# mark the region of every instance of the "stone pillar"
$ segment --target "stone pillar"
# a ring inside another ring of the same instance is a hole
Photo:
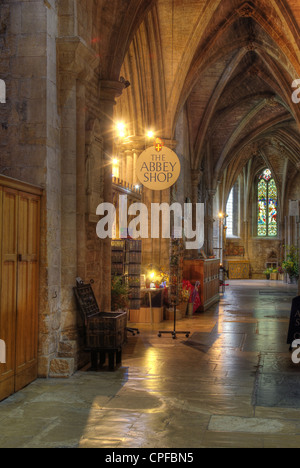
[[[62,182],[61,193],[62,198],[61,211],[61,280],[62,302],[62,330],[66,330],[76,325],[76,315],[73,300],[73,293],[72,288],[75,284],[75,280],[77,275],[77,243],[76,194],[77,171],[76,164],[76,132],[77,128],[76,113],[76,75],[71,73],[67,74],[65,73],[62,78],[63,86],[66,92],[65,97],[66,98],[61,110],[61,120],[62,124],[61,133],[61,146],[62,150],[61,169]]]
[[[135,149],[133,151],[133,182],[134,186],[136,185],[140,185],[140,182],[137,177],[136,171],[137,163],[138,159],[141,154],[143,150],[139,150]]]
[[[138,183],[138,181],[136,173],[136,168],[137,164],[138,156],[136,152],[134,152],[133,155],[133,184],[135,187]]]
[[[100,99],[101,113],[100,117],[101,121],[101,128],[103,139],[104,187],[104,202],[112,203],[112,168],[113,146],[113,114],[115,102],[115,98],[121,96],[125,86],[120,82],[101,80],[101,92]],[[111,311],[111,239],[109,238],[102,241],[103,245],[102,272],[101,270],[102,282],[102,297],[100,306],[103,311]]]
[[[126,176],[125,180],[129,183],[134,185],[140,185],[136,173],[136,167],[137,161],[140,155],[145,149],[145,144],[144,137],[135,136],[127,138],[124,144],[125,153],[126,169]]]
[[[244,236],[245,252],[245,256],[248,260],[249,256],[249,222],[248,220],[244,220]]]
[[[213,214],[214,198],[217,192],[216,190],[208,190],[208,206],[206,224],[207,222],[207,254],[212,255],[213,255],[213,229],[214,219]],[[222,234],[222,240],[223,238],[223,232]]]
[[[196,227],[196,204],[199,203],[199,185],[201,181],[201,179],[203,175],[203,171],[192,171],[191,177],[192,191],[193,216],[193,228],[195,231]],[[191,250],[189,253],[190,257],[195,257],[196,259],[199,255],[199,254],[198,250]]]
[[[53,377],[71,375],[76,369],[78,364],[77,333],[77,326],[78,312],[74,297],[73,289],[79,269],[82,265],[82,258],[77,257],[79,247],[84,241],[84,233],[82,229],[77,231],[78,225],[82,220],[78,220],[77,216],[78,208],[81,215],[82,213],[81,205],[85,199],[84,188],[84,183],[82,179],[83,163],[85,159],[85,82],[92,74],[99,60],[91,50],[78,37],[57,38],[57,47],[59,82],[59,108],[61,120],[61,266],[61,318],[58,328],[58,334],[56,346],[56,356],[51,362],[49,375]]]
[[[87,204],[86,197],[87,196],[86,189],[86,177],[85,148],[86,144],[85,137],[86,133],[85,124],[86,115],[85,114],[85,87],[83,83],[78,82],[77,85],[77,133],[76,131],[77,139],[77,156],[76,161],[77,183],[77,265],[78,275],[85,280],[85,264],[86,244],[85,217]]]
[[[130,184],[131,186],[133,183],[133,152],[131,149],[127,149],[125,152],[126,162],[126,182]]]
[[[126,179],[126,173],[127,169],[126,164],[126,155],[125,155],[123,150],[121,150],[119,154],[120,156],[120,179],[124,181],[125,183]]]

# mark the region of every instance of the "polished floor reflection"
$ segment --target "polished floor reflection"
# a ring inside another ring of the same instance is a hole
[[[38,380],[22,391],[0,404],[0,447],[34,447],[166,448],[237,447],[300,447],[300,365],[293,364],[286,340],[292,298],[297,295],[296,288],[277,282],[257,281],[231,282],[220,304],[203,314],[179,321],[178,329],[191,330],[190,339],[180,334],[175,342],[169,335],[158,338],[157,331],[162,325],[141,326],[141,336],[130,337],[124,353],[123,366],[115,372],[79,372],[69,380]],[[172,329],[172,322],[164,322],[163,328]]]

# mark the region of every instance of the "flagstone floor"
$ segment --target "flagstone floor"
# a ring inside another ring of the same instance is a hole
[[[296,288],[278,282],[256,281],[231,282],[219,305],[200,315],[178,321],[178,329],[191,331],[190,339],[180,334],[175,341],[168,335],[158,338],[157,329],[172,329],[172,322],[165,322],[161,325],[141,325],[141,336],[131,337],[124,351],[122,367],[115,372],[78,372],[68,380],[38,380],[20,392],[0,404],[0,448],[76,447],[85,448],[151,448],[278,447],[300,447],[300,365],[293,364],[286,340],[292,298],[297,295]]]

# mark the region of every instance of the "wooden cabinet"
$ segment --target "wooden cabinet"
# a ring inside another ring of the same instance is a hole
[[[0,284],[1,291],[0,308],[0,339],[6,343],[6,364],[0,364],[0,401],[36,379],[37,375],[38,312],[39,272],[40,207],[40,192],[37,188],[33,194],[24,191],[25,186],[21,183],[19,191],[17,182],[0,178]]]
[[[220,286],[219,274],[220,270],[220,261],[215,259],[201,260],[184,260],[184,265],[183,276],[185,280],[189,280],[194,285],[198,280],[200,283],[200,288],[199,292],[201,301],[201,310],[204,311],[211,307],[215,303],[219,302],[220,298],[219,292]]]

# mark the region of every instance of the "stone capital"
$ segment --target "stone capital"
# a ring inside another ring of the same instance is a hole
[[[122,145],[125,150],[131,150],[136,153],[140,153],[146,149],[149,145],[149,143],[144,136],[129,136],[124,140],[123,145]]]
[[[109,102],[113,104],[117,104],[116,103],[115,99],[121,96],[124,89],[125,89],[125,85],[123,82],[119,81],[115,81],[101,80],[100,83],[101,89],[100,100]]]
[[[207,190],[207,194],[210,199],[213,199],[215,196],[217,192],[214,188],[213,190]]]
[[[57,44],[58,69],[60,74],[70,74],[75,76],[73,77],[83,80],[87,80],[91,77],[99,63],[99,59],[93,49],[89,48],[85,42],[80,37],[66,37],[62,38],[57,38],[56,44]]]

